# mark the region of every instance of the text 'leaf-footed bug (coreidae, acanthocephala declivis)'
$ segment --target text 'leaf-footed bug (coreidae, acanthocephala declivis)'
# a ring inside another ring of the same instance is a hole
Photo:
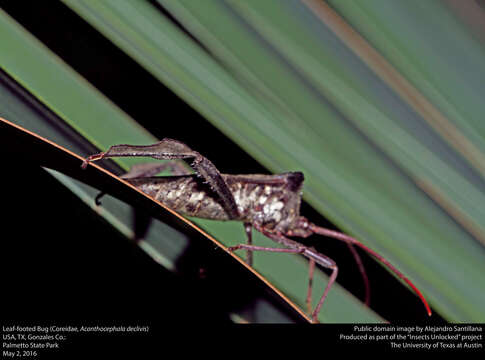
[[[287,237],[300,237],[305,238],[313,234],[317,234],[341,240],[347,244],[357,263],[366,287],[366,305],[370,300],[369,282],[360,257],[355,248],[360,247],[383,263],[414,290],[424,304],[429,316],[432,312],[423,296],[413,283],[383,257],[351,236],[315,225],[299,214],[304,176],[301,172],[291,172],[274,175],[232,175],[220,173],[211,161],[181,142],[166,138],[156,144],[144,146],[134,145],[118,145],[110,147],[108,151],[90,156],[84,160],[82,167],[86,168],[89,162],[111,157],[150,157],[162,160],[193,159],[191,166],[196,174],[190,174],[182,164],[172,161],[156,164],[142,164],[133,166],[129,173],[121,177],[148,195],[175,211],[184,215],[222,221],[234,220],[243,222],[248,242],[227,249],[232,252],[241,249],[247,250],[247,264],[252,265],[252,251],[265,251],[303,254],[309,261],[309,285],[306,301],[313,322],[318,322],[317,317],[332,285],[335,281],[338,273],[338,267],[333,260],[313,249],[297,242]],[[311,310],[312,280],[316,263],[331,271],[328,283],[315,309]],[[284,248],[261,247],[252,244],[252,227],[274,241],[284,246]],[[166,169],[170,169],[176,176],[153,176]]]

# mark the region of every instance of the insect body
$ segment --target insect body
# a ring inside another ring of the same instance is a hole
[[[143,156],[166,160],[181,159],[193,159],[191,166],[196,174],[187,174],[186,170],[174,161],[160,164],[145,164],[133,167],[130,172],[122,177],[145,193],[176,211],[186,215],[222,221],[231,220],[243,222],[248,240],[248,244],[241,244],[227,249],[232,252],[243,248],[248,251],[247,263],[252,264],[252,251],[263,251],[299,253],[308,258],[310,263],[310,284],[307,295],[307,306],[311,309],[310,302],[311,298],[313,270],[316,263],[331,270],[329,281],[315,309],[311,311],[312,321],[317,322],[318,314],[338,273],[338,267],[333,260],[311,248],[301,244],[288,237],[306,237],[316,233],[346,242],[358,265],[366,286],[366,304],[369,302],[369,288],[367,276],[355,246],[362,248],[382,262],[400,278],[410,285],[421,299],[430,315],[431,311],[425,299],[413,283],[384,258],[371,249],[346,234],[323,228],[311,223],[300,214],[301,193],[304,177],[301,172],[292,172],[274,175],[235,175],[221,174],[209,160],[179,141],[170,139],[165,139],[155,144],[146,146],[124,145],[112,146],[108,151],[93,155],[85,159],[82,166],[86,168],[89,162],[105,158],[125,156]],[[252,227],[281,245],[285,248],[263,247],[252,245]],[[169,166],[177,176],[152,177]]]
[[[221,221],[234,220],[260,225],[268,229],[276,229],[283,232],[293,228],[299,216],[299,210],[301,199],[299,194],[303,180],[303,173],[296,172],[277,175],[231,175],[221,174],[233,197],[238,211],[238,216],[233,218],[225,211],[224,206],[215,192],[195,175],[170,176],[137,178],[127,180],[133,185],[170,208],[184,215]]]

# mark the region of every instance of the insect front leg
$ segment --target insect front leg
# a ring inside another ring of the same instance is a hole
[[[151,145],[118,145],[110,147],[108,151],[90,156],[84,160],[82,167],[86,168],[89,162],[96,161],[104,158],[121,157],[151,157],[157,159],[171,160],[176,159],[194,159],[191,166],[198,175],[203,178],[205,182],[209,184],[212,189],[220,198],[225,211],[231,219],[239,219],[239,212],[235,200],[227,184],[221,174],[213,163],[199,153],[191,149],[186,145],[176,140],[166,138],[159,142]]]

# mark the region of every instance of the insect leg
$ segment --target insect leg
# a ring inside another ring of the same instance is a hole
[[[310,315],[312,312],[312,307],[311,303],[312,297],[313,279],[314,275],[315,265],[316,264],[314,259],[310,258],[309,261],[309,277],[307,295],[306,300],[307,310]]]
[[[370,295],[371,293],[369,280],[364,266],[360,256],[355,248],[352,244],[348,243],[347,244],[347,245],[352,254],[361,274],[364,283],[365,289],[365,302],[366,306],[370,306]]]
[[[194,159],[191,166],[199,176],[203,178],[220,198],[224,209],[232,220],[239,218],[239,212],[233,196],[227,184],[221,174],[213,163],[199,153],[191,149],[186,145],[176,140],[166,138],[159,142],[151,145],[118,145],[110,147],[107,151],[90,156],[84,160],[82,167],[86,168],[89,162],[112,157],[149,157],[168,160],[177,159],[186,159],[190,158]]]
[[[353,256],[356,263],[360,272],[364,283],[365,289],[365,303],[368,307],[370,303],[370,286],[367,274],[364,266],[360,256],[355,247],[357,240],[353,239],[354,241],[349,240],[350,237],[342,233],[340,233],[323,228],[317,226],[311,223],[304,217],[300,217],[298,223],[293,227],[287,231],[286,236],[294,236],[307,237],[315,233],[339,239],[345,242]]]
[[[285,244],[288,240],[289,248],[280,248],[264,247],[251,245],[241,244],[228,248],[229,251],[235,251],[240,249],[244,249],[254,251],[266,251],[284,253],[300,253],[306,256],[310,261],[310,284],[313,279],[313,272],[315,263],[317,263],[332,270],[332,272],[323,294],[316,307],[311,314],[312,320],[314,322],[318,322],[318,315],[331,287],[335,281],[338,273],[338,268],[335,262],[328,257],[309,248],[295,242],[287,238],[280,234],[269,233],[269,237],[279,243]],[[308,297],[311,296],[311,288],[310,286],[307,296],[307,305],[308,303]],[[310,308],[311,313],[311,305],[308,305]]]
[[[317,305],[313,311],[311,316],[313,322],[318,322],[318,315],[331,287],[334,283],[337,277],[338,273],[338,268],[336,264],[333,260],[326,256],[310,248],[306,248],[308,249],[302,254],[310,259],[310,266],[312,266],[311,262],[312,260],[317,263],[326,268],[330,269],[332,272],[330,276],[327,284],[325,288],[324,292]],[[311,291],[310,294],[311,297]]]
[[[271,252],[292,253],[302,253],[306,250],[303,248],[283,248],[265,247],[252,245],[244,244],[240,244],[235,246],[233,246],[226,249],[231,252],[241,249],[249,250],[254,251],[265,251]]]
[[[416,294],[420,299],[424,305],[429,316],[433,315],[432,314],[431,310],[426,300],[422,294],[412,282],[401,272],[386,259],[381,255],[371,249],[352,237],[348,235],[335,231],[317,226],[311,223],[307,223],[307,228],[314,233],[334,238],[345,242],[351,245],[357,246],[364,250],[373,256],[385,265],[397,276],[404,281],[413,289]]]
[[[315,262],[316,263],[331,270],[332,272],[323,294],[314,310],[311,314],[313,322],[318,322],[318,315],[331,287],[335,281],[338,273],[338,268],[336,264],[333,260],[311,248],[305,246],[297,242],[286,237],[282,234],[278,232],[272,232],[267,230],[260,226],[255,225],[256,229],[271,239],[290,248],[299,249],[301,253],[309,259],[309,266],[310,270],[309,281],[309,288],[307,294],[307,305],[310,309],[312,305],[308,305],[311,298],[312,286]]]
[[[247,237],[247,243],[248,245],[252,245],[252,224],[250,223],[245,222],[244,225],[245,232]],[[246,263],[250,266],[252,266],[253,262],[253,257],[252,250],[247,250],[247,252]]]

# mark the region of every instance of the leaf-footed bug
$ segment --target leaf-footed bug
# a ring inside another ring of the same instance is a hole
[[[313,322],[317,322],[318,315],[330,289],[338,274],[338,267],[332,259],[287,237],[300,237],[305,238],[313,234],[317,234],[337,239],[346,243],[358,265],[366,287],[366,304],[368,305],[370,297],[368,278],[355,246],[360,247],[380,261],[413,289],[425,306],[428,314],[431,315],[431,310],[424,297],[414,284],[386,259],[351,236],[315,225],[300,215],[301,191],[304,179],[302,172],[291,172],[273,175],[252,174],[248,175],[232,175],[220,173],[212,162],[180,141],[166,138],[152,145],[118,145],[110,147],[108,151],[90,156],[84,160],[82,167],[86,168],[89,162],[111,157],[149,157],[166,160],[193,159],[191,166],[196,174],[189,174],[181,164],[173,161],[157,164],[143,164],[135,166],[122,177],[139,189],[168,207],[184,215],[222,221],[233,220],[242,222],[249,242],[228,248],[229,252],[244,249],[248,251],[247,264],[252,265],[252,251],[264,251],[302,254],[309,259],[309,284],[306,301]],[[312,282],[315,264],[331,270],[331,274],[323,294],[315,308],[311,312],[311,302]],[[263,247],[252,244],[252,227],[274,241],[284,246],[284,248]],[[166,168],[170,168],[176,176],[153,177]]]

